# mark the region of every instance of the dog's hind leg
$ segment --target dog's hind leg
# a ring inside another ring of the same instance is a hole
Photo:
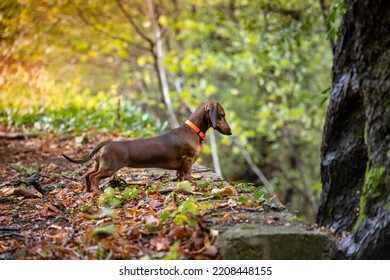
[[[84,177],[85,179],[87,191],[90,192],[91,190],[91,181],[90,176],[94,173],[96,173],[99,169],[99,163],[96,161],[95,161],[91,169],[86,173]]]
[[[105,178],[110,177],[114,175],[118,169],[106,168],[102,168],[102,166],[101,165],[98,171],[91,174],[90,175],[90,180],[94,189],[94,191],[98,192],[99,190],[99,181]]]

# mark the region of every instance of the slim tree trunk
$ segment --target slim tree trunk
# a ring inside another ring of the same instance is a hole
[[[332,256],[339,259],[365,259],[390,258],[390,35],[390,2],[386,0],[375,1],[363,0],[352,0],[341,24],[335,50],[333,73],[333,86],[327,112],[321,150],[321,172],[323,187],[321,202],[317,219],[319,223],[333,228],[344,236]]]
[[[166,107],[167,113],[171,127],[174,128],[178,127],[179,125],[173,106],[172,101],[170,96],[168,83],[165,71],[163,64],[163,57],[164,59],[163,51],[162,36],[161,32],[160,27],[157,21],[154,9],[154,5],[152,0],[147,0],[148,7],[149,13],[153,28],[155,39],[155,52],[153,55],[155,66],[156,72],[157,72],[160,90],[162,93]]]

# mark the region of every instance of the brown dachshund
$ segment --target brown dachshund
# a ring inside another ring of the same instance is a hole
[[[203,142],[206,138],[205,133],[211,127],[223,134],[228,135],[232,134],[231,129],[225,117],[225,113],[223,107],[215,101],[208,101],[197,108],[183,125],[160,136],[144,139],[138,139],[127,141],[108,141],[99,143],[91,152],[89,155],[82,159],[73,159],[63,154],[66,159],[74,163],[84,163],[90,160],[95,154],[95,161],[93,167],[85,176],[87,191],[91,191],[91,184],[93,185],[94,191],[99,192],[99,181],[110,176],[123,167],[144,168],[154,167],[173,170],[177,170],[177,177],[178,181],[187,180],[191,182],[191,168],[193,164],[199,157],[203,150]]]

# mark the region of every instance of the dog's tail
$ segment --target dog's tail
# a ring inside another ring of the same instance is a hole
[[[84,163],[92,159],[92,158],[102,147],[111,142],[112,141],[105,141],[100,143],[91,151],[89,155],[84,158],[80,159],[75,159],[71,158],[68,156],[64,154],[61,155],[69,161],[73,163]]]

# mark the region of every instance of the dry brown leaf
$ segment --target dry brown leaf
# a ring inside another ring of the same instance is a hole
[[[225,214],[224,214],[222,218],[221,219],[222,222],[224,222],[228,221],[231,217],[231,213],[230,212]]]
[[[56,224],[52,224],[47,228],[53,228],[54,229],[61,230],[64,229],[60,226]]]
[[[159,218],[158,220],[155,216],[151,215],[148,215],[148,216],[144,218],[144,224],[153,226],[157,226],[159,223]]]
[[[156,251],[158,252],[161,251],[165,251],[169,249],[170,245],[170,240],[168,238],[164,237],[160,238],[158,238],[152,239],[150,240],[150,244],[154,246]]]
[[[234,187],[232,186],[228,186],[221,189],[217,189],[217,188],[212,189],[211,194],[215,195],[219,194],[218,195],[225,197],[223,196],[231,196],[236,195],[236,191]]]
[[[36,190],[34,186],[30,185],[28,187],[25,183],[21,184],[16,188],[15,187],[14,195],[21,196],[23,196],[27,198],[42,198],[42,194]]]
[[[47,204],[46,207],[47,209],[45,210],[50,210],[56,213],[60,212],[59,211],[59,209],[53,205],[51,204]]]
[[[174,226],[169,233],[169,236],[173,238],[174,240],[183,239],[181,240],[186,239],[191,237],[191,231],[188,226]]]
[[[5,197],[13,195],[15,191],[15,187],[4,187],[0,189],[0,197]]]

